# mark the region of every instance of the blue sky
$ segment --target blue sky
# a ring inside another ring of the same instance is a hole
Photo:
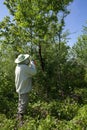
[[[3,4],[4,0],[0,0],[0,21],[2,21],[5,16],[9,15],[9,12],[5,5]]]
[[[68,7],[70,11],[70,14],[67,16],[66,21],[66,29],[70,29],[69,30],[71,34],[69,37],[72,38],[70,39],[68,44],[71,46],[77,41],[77,37],[81,35],[83,27],[83,25],[87,26],[86,24],[87,22],[87,0],[74,0],[74,2]]]
[[[66,31],[68,29],[70,31],[71,35],[69,36],[70,40],[69,39],[68,45],[73,46],[73,44],[77,41],[77,37],[81,35],[82,30],[82,26],[85,25],[86,25],[87,17],[87,0],[74,0],[74,2],[68,7],[71,13],[68,15],[65,21],[66,23],[66,29],[65,27]],[[5,5],[3,4],[4,0],[0,0],[0,21],[2,21],[5,16],[9,15],[9,12]]]

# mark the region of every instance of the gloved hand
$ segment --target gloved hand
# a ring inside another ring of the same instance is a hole
[[[32,64],[36,65],[36,61],[34,60],[32,60],[31,63]]]

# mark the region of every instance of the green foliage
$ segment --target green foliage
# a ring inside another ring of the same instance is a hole
[[[75,95],[77,95],[77,100],[78,98],[79,103],[84,105],[87,104],[87,89],[85,88],[78,89],[80,88],[77,89],[77,87],[74,91]]]
[[[1,83],[0,90],[0,113],[4,113],[8,116],[12,116],[10,115],[14,113],[13,109],[14,111],[14,103],[16,100],[16,94],[13,92],[15,92],[14,81],[14,55],[12,47],[10,45],[8,46],[4,45],[6,44],[1,44],[0,48],[1,48],[0,52],[1,56],[0,58],[1,62],[0,67],[1,68],[0,75],[0,85]]]
[[[14,19],[12,22],[9,17],[6,17],[1,23],[1,36],[5,38],[2,40],[2,44],[6,44],[7,48],[5,49],[8,50],[9,46],[10,46],[13,52],[13,56],[12,54],[13,59],[20,53],[30,53],[37,61],[37,71],[38,69],[37,77],[35,80],[35,86],[39,86],[36,89],[36,91],[40,91],[40,93],[48,97],[52,97],[50,96],[53,92],[53,97],[57,98],[57,93],[55,96],[54,94],[56,90],[65,88],[64,87],[64,83],[61,84],[62,78],[64,74],[63,72],[65,68],[66,61],[67,59],[68,47],[66,47],[66,43],[60,42],[63,41],[63,36],[62,32],[65,25],[64,23],[64,19],[68,14],[69,13],[67,8],[66,8],[71,1],[72,3],[72,0],[65,0],[64,2],[60,1],[54,1],[56,2],[51,1],[49,3],[49,0],[45,1],[41,0],[42,1],[35,0],[31,1],[23,0],[25,1],[20,1],[14,0],[16,1],[9,0],[5,0],[5,4],[13,15]],[[11,68],[11,64],[9,61],[7,66]],[[12,85],[12,82],[8,83]],[[10,68],[5,67],[8,69]]]
[[[4,18],[2,22],[0,22],[0,62],[1,60],[0,69],[0,126],[0,130],[12,130],[16,127],[20,130],[63,130],[78,130],[87,129],[87,99],[86,76],[86,68],[87,47],[86,43],[87,39],[86,32],[87,34],[87,27],[84,28],[85,34],[79,38],[77,43],[72,49],[72,54],[70,55],[71,50],[66,44],[67,39],[66,37],[66,33],[62,33],[65,25],[65,18],[69,13],[66,7],[73,0],[54,0],[56,1],[48,0],[35,0],[31,1],[25,0],[21,1],[15,0],[5,0],[5,4],[8,8],[13,16],[13,21],[11,21],[9,17]],[[27,114],[24,118],[25,120],[24,124],[22,128],[18,128],[18,122],[13,118],[17,110],[17,96],[15,92],[14,74],[15,66],[14,61],[16,57],[19,53],[29,53],[34,60],[35,58],[37,65],[37,74],[33,80],[33,89],[29,96],[29,104]]]
[[[87,105],[83,106],[83,107],[79,109],[77,116],[72,120],[70,122],[68,127],[70,128],[68,129],[73,129],[71,130],[78,129],[76,130],[80,129],[78,130],[83,129],[87,129]]]
[[[86,83],[87,81],[87,68],[86,70],[87,66],[87,61],[86,63],[87,59],[87,52],[86,54],[87,50],[87,43],[86,45],[87,41],[87,25],[83,27],[83,34],[79,37],[78,38],[78,39],[77,43],[73,46],[72,51],[73,57],[77,60],[78,64],[84,66],[85,70],[85,77],[84,75],[85,78]]]
[[[86,60],[87,54],[86,55],[87,49],[87,43],[86,45],[87,39],[87,35],[83,34],[80,38],[79,36],[77,43],[74,45],[73,49],[73,52],[75,56],[76,60],[77,58],[78,63],[83,65],[86,66],[87,62],[86,64]]]
[[[47,116],[43,118],[39,118],[35,117],[37,118],[33,117],[35,118],[28,116],[30,115],[25,116],[25,122],[23,126],[21,128],[16,125],[16,121],[13,119],[7,119],[5,115],[0,115],[0,129],[3,130],[12,130],[16,127],[20,130],[45,130],[43,129],[50,130],[62,130],[60,129],[65,130],[69,130],[67,129],[74,130],[86,129],[87,127],[87,105],[84,105],[84,106],[78,109],[76,113],[71,120],[62,119],[61,121],[61,119],[56,117],[49,114],[47,114]],[[55,112],[55,108],[54,106],[54,110]],[[51,110],[51,105],[50,108]],[[52,105],[52,102],[51,103]],[[44,106],[44,103],[43,104]],[[68,110],[67,111],[68,113]]]
[[[87,106],[85,101],[84,103],[84,99],[86,99],[87,95],[87,91],[84,91],[87,89],[76,89],[75,92],[75,94],[80,95],[83,99],[81,103],[82,103],[81,105],[72,97],[73,98],[68,97],[64,100],[51,100],[48,102],[41,100],[41,98],[36,95],[32,93],[31,92],[31,96],[29,98],[31,99],[29,104],[28,109],[27,115],[25,115],[24,120],[24,124],[21,128],[17,126],[18,122],[17,123],[15,119],[11,119],[13,118],[12,115],[10,119],[8,119],[5,115],[1,114],[0,115],[0,129],[3,130],[12,130],[16,127],[20,130],[27,130],[25,129],[32,130],[45,130],[43,129],[51,130],[49,129],[56,130],[69,130],[67,129],[74,130],[86,129],[87,127]],[[12,105],[12,109],[13,107],[15,105]],[[14,112],[14,109],[13,110]]]
[[[3,130],[13,130],[14,128],[14,121],[10,119],[7,119],[5,115],[1,114],[0,115],[0,129]]]

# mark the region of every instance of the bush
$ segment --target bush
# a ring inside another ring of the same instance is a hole
[[[4,114],[0,114],[0,130],[14,130],[15,123],[14,120],[10,119],[7,119],[5,115]]]
[[[55,117],[61,120],[70,120],[74,117],[78,110],[78,108],[79,108],[77,103],[73,100],[69,98],[67,98],[63,101],[53,101],[49,104],[48,105],[50,115]]]
[[[72,99],[68,97],[69,98],[67,98],[63,101],[54,100],[49,102],[40,101],[40,100],[33,104],[31,103],[29,103],[28,111],[28,115],[32,117],[33,118],[37,118],[38,116],[38,119],[46,118],[47,115],[49,115],[60,120],[68,120],[66,121],[73,119],[73,118],[77,113],[79,107],[77,102],[76,102]]]
[[[83,106],[83,107],[79,109],[77,116],[74,117],[69,123],[67,127],[68,128],[70,129],[68,130],[86,130],[87,128],[87,105]]]
[[[76,104],[73,105],[69,107],[69,105],[68,107],[70,101],[67,101],[68,100],[70,99],[67,99],[66,102],[67,102],[68,105],[65,104],[65,102],[64,103],[63,105],[63,103],[59,103],[55,101],[56,102],[52,102],[48,104],[49,103],[40,103],[39,101],[38,105],[35,104],[31,107],[35,109],[33,109],[34,111],[37,106],[38,106],[38,109],[40,109],[36,115],[37,116],[33,117],[29,116],[30,115],[25,116],[25,121],[24,125],[20,128],[17,129],[20,130],[46,130],[44,129],[49,130],[83,130],[81,129],[86,130],[87,128],[87,105],[85,105],[79,109],[76,109],[78,108]],[[0,130],[14,130],[16,122],[14,119],[7,119],[5,115],[1,114],[0,117]],[[55,115],[51,115],[53,114],[52,112],[56,113],[55,112],[55,109],[57,112],[57,108],[61,108],[62,109],[58,109],[58,113],[60,110],[61,116],[61,118],[57,117],[55,113]],[[48,113],[44,118],[41,114],[40,116],[41,112],[43,112],[42,107],[43,108],[48,111]],[[71,119],[70,113],[72,115],[73,115],[71,120],[67,120],[67,118],[70,118],[66,116],[70,116]],[[72,108],[72,112],[73,110],[75,115],[72,114],[71,110]],[[62,108],[58,106],[61,104]],[[64,108],[67,108],[67,109],[64,110]],[[47,108],[45,107],[48,106]],[[65,107],[63,106],[65,105]],[[76,108],[74,108],[75,106]],[[53,109],[54,107],[54,111]]]
[[[79,97],[78,103],[79,101],[79,103],[84,105],[87,104],[87,88],[86,87],[82,89],[75,89],[74,91],[77,96],[78,97]]]

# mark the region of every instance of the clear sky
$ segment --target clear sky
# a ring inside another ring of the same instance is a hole
[[[3,4],[4,0],[0,0],[0,21],[2,21],[4,17],[9,15],[9,12],[5,5]]]
[[[87,24],[87,0],[74,0],[74,1],[69,7],[70,13],[66,18],[66,29],[70,29],[69,30],[71,34],[69,37],[72,39],[70,39],[68,44],[71,46],[77,41],[77,37],[81,35],[83,27],[83,25],[86,25],[87,27],[86,22]]]
[[[65,21],[66,22],[65,26],[66,24],[66,29],[65,27],[66,31],[68,29],[70,31],[71,35],[69,36],[70,40],[69,39],[68,45],[72,46],[77,40],[77,37],[81,35],[82,30],[82,26],[85,25],[86,25],[87,19],[87,0],[74,0],[74,2],[68,7],[71,13],[68,15]],[[3,4],[4,0],[0,0],[0,21],[2,21],[4,17],[9,15],[9,12],[5,5]]]

